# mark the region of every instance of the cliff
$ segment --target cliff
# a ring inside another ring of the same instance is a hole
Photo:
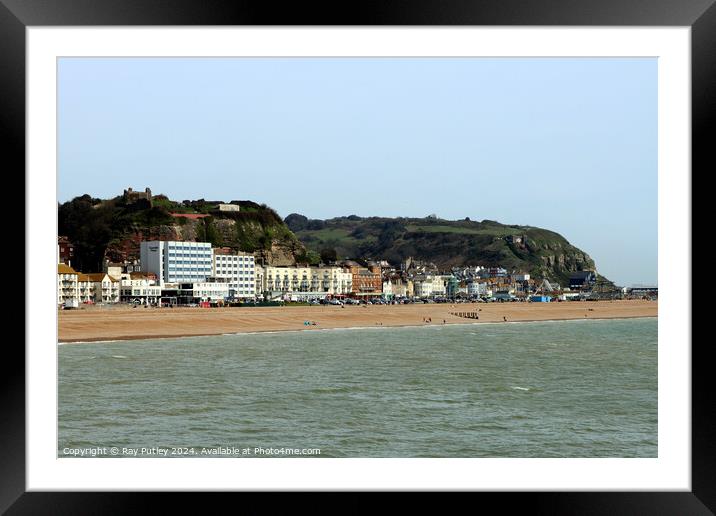
[[[142,199],[129,203],[122,197],[106,200],[83,195],[58,206],[58,233],[69,237],[75,248],[75,258],[73,264],[78,270],[87,271],[101,270],[104,259],[116,262],[138,259],[141,240],[209,241],[216,247],[228,247],[234,250],[254,253],[260,263],[275,265],[290,265],[307,258],[306,250],[272,208],[249,201],[231,201],[241,209],[236,212],[225,212],[216,210],[217,201],[172,201],[161,195],[154,197],[151,204]]]

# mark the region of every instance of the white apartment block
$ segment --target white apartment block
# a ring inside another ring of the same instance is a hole
[[[212,276],[216,278],[221,278],[228,282],[228,292],[227,297],[242,298],[254,298],[257,292],[256,287],[256,273],[257,269],[253,255],[248,253],[228,254],[219,254],[214,251],[213,260],[213,267]]]
[[[149,241],[140,243],[140,256],[142,271],[155,273],[160,280],[160,284],[165,283],[190,282],[202,282],[212,275],[213,254],[210,242]]]

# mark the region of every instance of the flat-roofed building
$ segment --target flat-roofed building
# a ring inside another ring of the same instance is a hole
[[[189,283],[166,283],[162,288],[161,293],[161,297],[162,304],[174,304],[183,305],[204,302],[223,302],[229,297],[229,283],[219,278],[210,278],[205,281]]]
[[[225,253],[218,249],[214,249],[213,262],[213,271],[212,276],[226,280],[228,283],[228,298],[252,299],[256,297],[256,268],[254,254],[246,253]]]
[[[125,302],[138,302],[142,304],[157,304],[161,295],[161,286],[158,285],[155,274],[151,273],[135,272],[124,273],[120,282],[120,301]]]
[[[224,203],[218,203],[217,207],[219,211],[228,212],[239,212],[240,210],[240,206],[236,204]]]
[[[140,243],[140,259],[143,272],[156,273],[161,283],[198,282],[204,281],[212,275],[213,263],[212,245],[208,242],[155,241],[145,241]]]

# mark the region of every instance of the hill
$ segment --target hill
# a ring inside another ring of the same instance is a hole
[[[222,201],[186,200],[181,202],[173,201],[162,195],[154,196],[151,201],[140,199],[129,202],[122,196],[106,200],[83,195],[58,206],[58,234],[68,236],[73,243],[75,255],[73,266],[79,271],[101,271],[103,260],[117,261],[138,259],[140,242],[146,240],[210,241],[216,247],[229,247],[238,251],[252,252],[267,264],[278,265],[291,265],[297,261],[318,262],[318,255],[308,253],[274,210],[251,201],[231,201],[241,209],[237,212],[218,211],[215,206]]]
[[[283,220],[308,249],[325,257],[334,255],[338,258],[384,259],[397,264],[409,257],[434,263],[441,268],[467,265],[502,266],[511,271],[528,272],[538,278],[547,278],[565,285],[572,271],[595,269],[595,264],[588,254],[573,246],[562,236],[552,231],[530,226],[505,225],[492,220],[474,221],[467,219],[456,221],[443,220],[433,216],[425,218],[411,218],[359,217],[354,215],[326,220],[310,219],[294,212]]]

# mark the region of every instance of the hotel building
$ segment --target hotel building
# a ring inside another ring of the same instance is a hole
[[[142,271],[156,274],[161,283],[202,282],[212,275],[213,257],[211,243],[207,242],[152,241],[145,241],[140,243],[140,255]]]
[[[289,294],[309,298],[321,298],[331,295],[347,295],[351,293],[352,287],[352,274],[339,267],[274,267],[268,266],[261,269],[263,280],[262,291],[267,292],[273,297],[282,294]]]
[[[370,262],[366,268],[355,262],[350,260],[343,263],[352,274],[352,287],[351,291],[354,295],[363,296],[380,296],[382,293],[382,287],[383,285],[380,265],[374,262]]]

